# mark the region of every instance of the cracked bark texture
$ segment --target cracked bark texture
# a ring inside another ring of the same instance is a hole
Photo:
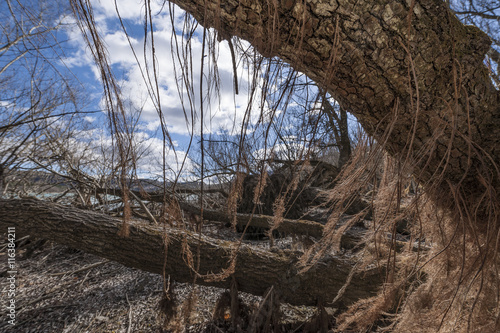
[[[213,27],[225,38],[236,36],[248,41],[263,55],[280,57],[327,89],[341,105],[356,116],[366,131],[380,141],[384,141],[384,135],[390,128],[385,147],[391,155],[405,158],[409,152],[417,178],[426,183],[436,175],[442,174],[441,190],[460,185],[471,199],[485,191],[480,184],[491,183],[496,191],[500,191],[498,172],[494,165],[500,165],[500,146],[498,142],[500,127],[499,95],[489,78],[483,59],[490,46],[489,38],[476,27],[462,25],[449,11],[442,0],[398,0],[392,1],[370,0],[361,1],[341,0],[330,1],[312,0],[297,1],[285,0],[227,0],[173,0],[176,4],[193,15],[204,27]]]
[[[228,266],[228,261],[236,248],[236,243],[218,240],[181,230],[152,226],[144,222],[130,221],[130,236],[126,238],[117,235],[122,221],[102,214],[34,199],[18,199],[4,200],[0,199],[0,225],[4,228],[16,226],[16,239],[26,235],[46,239],[116,261],[124,265],[159,274],[163,274],[164,256],[164,238],[168,239],[168,252],[164,272],[176,281],[192,283],[194,278],[194,272],[187,264],[186,248],[190,249],[196,261],[198,245],[200,249],[200,274],[218,273],[223,268]],[[325,302],[332,301],[345,282],[354,264],[346,258],[329,256],[305,273],[298,274],[297,260],[301,253],[292,251],[256,249],[243,244],[238,250],[234,276],[240,291],[262,296],[271,285],[278,290],[282,301],[298,305],[316,305],[319,299]],[[382,284],[384,272],[374,268],[354,275],[339,304],[350,304],[359,299],[373,296]],[[207,281],[198,277],[197,284],[229,288],[232,279],[221,281]]]

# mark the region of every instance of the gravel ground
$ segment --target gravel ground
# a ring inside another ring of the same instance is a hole
[[[42,245],[27,240],[25,244],[18,244],[16,259],[17,270],[16,293],[16,323],[13,327],[7,321],[6,312],[8,284],[6,264],[0,272],[2,305],[0,311],[0,332],[22,332],[26,333],[61,332],[229,332],[229,321],[213,318],[214,308],[224,290],[211,287],[197,287],[195,308],[189,315],[176,317],[167,328],[162,328],[163,322],[158,315],[158,305],[162,297],[162,276],[126,267],[77,250],[47,242]],[[315,315],[317,309],[309,307],[295,307],[282,305],[280,322],[278,331],[287,332],[302,332],[308,324],[304,323]],[[172,283],[177,303],[182,305],[194,288],[188,284]],[[240,293],[240,297],[249,310],[257,308],[261,298],[251,295]],[[6,246],[0,246],[0,261],[7,264]]]

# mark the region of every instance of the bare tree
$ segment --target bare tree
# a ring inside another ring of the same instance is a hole
[[[83,106],[75,88],[75,81],[70,72],[61,65],[60,59],[63,54],[61,42],[56,36],[56,32],[64,27],[69,7],[55,2],[37,1],[16,1],[8,0],[1,3],[0,26],[2,30],[0,40],[0,90],[1,94],[0,109],[0,168],[4,171],[0,181],[4,182],[10,171],[20,167],[31,168],[28,157],[37,149],[38,142],[46,135],[48,129],[59,122],[69,123],[79,111],[78,104]]]
[[[487,56],[490,62],[489,66],[490,72],[498,88],[500,82],[498,76],[498,65],[500,61],[500,55],[499,51],[500,45],[498,20],[500,19],[499,6],[497,1],[484,0],[482,1],[460,0],[462,1],[453,1],[449,2],[450,7],[454,12],[462,21],[476,26],[486,33],[493,43],[487,53]]]

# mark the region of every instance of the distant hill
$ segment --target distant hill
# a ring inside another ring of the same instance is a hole
[[[76,186],[77,182],[68,178],[52,173],[45,171],[39,171],[11,170],[6,173],[6,182],[10,182],[11,186],[18,188],[23,186],[36,187],[48,186],[50,192],[62,192],[74,185]],[[163,188],[163,182],[155,179],[147,179],[143,178],[138,180],[129,180],[129,185],[132,190],[138,190],[142,189],[147,192],[161,191]],[[200,188],[200,182],[184,182],[182,183],[177,183],[176,188],[180,190],[195,190]],[[119,188],[118,180],[112,180],[110,184],[106,187],[113,188]],[[171,187],[172,183],[167,183],[167,188]]]

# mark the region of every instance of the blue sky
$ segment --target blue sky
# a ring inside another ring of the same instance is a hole
[[[215,63],[206,50],[202,55],[201,27],[196,30],[190,43],[192,63],[188,66],[179,62],[173,47],[173,31],[181,41],[184,21],[184,12],[175,6],[173,30],[168,4],[162,7],[158,1],[153,1],[152,6],[157,70],[161,107],[168,130],[176,145],[175,151],[169,150],[167,162],[175,171],[185,156],[191,134],[199,135],[200,129],[200,98],[204,99],[205,122],[203,129],[206,136],[224,130],[232,134],[238,134],[245,112],[249,103],[249,86],[251,82],[252,71],[238,59],[239,94],[235,96],[234,91],[232,59],[227,42],[215,43],[216,52]],[[156,94],[155,90],[148,89],[148,80],[152,80],[151,66],[152,58],[150,41],[144,42],[144,4],[142,0],[123,0],[117,1],[119,11],[130,38],[127,39],[118,19],[114,0],[92,0],[95,17],[101,36],[106,44],[109,52],[109,59],[117,78],[130,113],[136,113],[140,110],[139,122],[134,132],[138,143],[149,150],[149,154],[141,159],[138,166],[143,176],[157,175],[161,173],[161,157],[164,144],[160,135],[158,107],[152,100],[151,93]],[[80,32],[75,24],[65,31],[65,37],[69,39],[66,57],[61,62],[76,75],[82,84],[89,100],[91,109],[103,108],[101,85],[98,72]],[[90,126],[95,126],[102,130],[107,122],[104,112],[99,115],[93,115],[86,118]],[[259,92],[251,106],[253,111],[252,123],[256,121],[261,113]],[[212,86],[213,80],[207,77],[216,66],[220,81],[217,89]],[[203,97],[199,95],[200,85],[200,59],[204,59]],[[189,76],[192,86],[186,85],[182,78],[183,72],[189,67],[191,71],[185,75]],[[94,131],[92,135],[99,133],[100,140],[110,142],[104,131]],[[351,127],[355,127],[356,120],[351,116],[350,121]],[[188,160],[185,171],[189,171],[192,167]],[[150,70],[149,74],[144,73],[147,66]],[[186,44],[179,44],[181,51]],[[193,95],[187,94],[192,87]],[[137,60],[131,50],[135,50]],[[68,22],[74,20],[68,16]],[[194,116],[194,125],[190,119]],[[253,147],[257,150],[263,147]]]
[[[236,55],[239,94],[235,95],[233,64],[227,41],[217,42],[212,30],[207,43],[213,42],[213,53],[203,52],[201,38],[203,31],[198,25],[189,44],[190,54],[184,54],[187,47],[182,34],[185,20],[184,12],[175,6],[173,29],[168,2],[163,8],[154,0],[152,4],[156,70],[163,120],[174,142],[174,147],[168,147],[167,164],[175,172],[168,175],[172,178],[186,156],[190,137],[194,135],[194,149],[199,152],[200,114],[200,101],[203,97],[204,117],[203,131],[206,137],[222,131],[237,142],[246,110],[251,109],[250,126],[246,134],[257,136],[258,140],[249,140],[253,156],[269,157],[273,148],[277,151],[290,148],[299,150],[304,147],[303,142],[294,137],[293,127],[297,127],[305,110],[318,109],[313,101],[318,91],[313,86],[308,93],[296,92],[291,100],[285,99],[273,106],[269,104],[282,93],[280,85],[286,82],[289,69],[271,65],[271,76],[266,78],[268,98],[263,104],[260,89],[264,80],[263,72],[255,75],[257,87],[251,103],[249,91],[254,78],[253,67],[240,55]],[[97,28],[107,48],[109,61],[121,89],[123,102],[129,115],[138,121],[134,129],[134,143],[138,147],[140,159],[137,164],[139,177],[154,177],[162,174],[162,156],[164,144],[161,133],[158,105],[154,103],[157,91],[153,82],[151,42],[148,36],[145,44],[144,27],[144,4],[142,0],[121,0],[116,2],[129,38],[125,34],[118,18],[114,0],[91,0]],[[100,75],[91,55],[91,49],[86,43],[72,15],[53,14],[58,10],[65,12],[57,6],[69,5],[67,1],[49,2],[53,20],[66,23],[63,27],[54,32],[49,39],[60,42],[60,48],[42,50],[49,62],[73,81],[79,100],[78,106],[79,110],[95,112],[84,115],[71,142],[80,155],[97,162],[109,159],[113,142],[110,134]],[[288,145],[277,143],[277,136],[271,133],[266,144],[262,141],[271,118],[271,107],[275,112],[271,131],[282,131],[284,140],[289,140]],[[35,0],[19,0],[24,4],[31,3],[34,17],[44,2]],[[297,118],[283,122],[286,108],[295,109]],[[203,93],[200,97],[201,59],[204,63]],[[193,165],[188,158],[184,168],[185,175],[193,169]],[[66,123],[61,119],[56,125],[63,128]],[[261,126],[255,133],[253,125],[258,122]],[[237,154],[236,150],[225,150],[226,154]],[[5,25],[9,20],[7,15],[2,19]],[[179,43],[176,53],[175,35]],[[184,55],[187,60],[187,64],[180,60]],[[242,41],[243,48],[249,46]],[[0,64],[6,57],[0,57]],[[302,95],[309,95],[306,101]],[[308,80],[303,76],[298,80]],[[0,98],[0,103],[6,102]]]
[[[130,112],[136,114],[140,110],[139,123],[135,132],[138,139],[142,140],[156,158],[161,156],[163,144],[160,134],[158,111],[151,99],[144,76],[146,66],[143,54],[151,66],[151,48],[149,43],[144,53],[144,6],[142,1],[132,0],[118,1],[119,11],[130,38],[130,44],[119,22],[113,0],[92,1],[97,26],[108,49],[109,59],[122,91],[122,95]],[[199,27],[191,42],[193,96],[188,96],[185,84],[181,89],[184,93],[179,94],[178,84],[183,85],[182,74],[183,67],[172,54],[172,26],[167,4],[163,9],[157,3],[153,10],[154,34],[161,107],[168,130],[176,144],[177,158],[182,159],[192,133],[191,110],[195,119],[194,130],[196,135],[200,132],[199,120],[200,98],[199,94],[200,74],[200,64],[202,48],[201,37],[202,31]],[[231,133],[238,131],[249,101],[248,90],[248,70],[241,63],[238,67],[239,95],[234,94],[233,72],[231,55],[226,42],[218,43],[217,62],[210,64],[212,58],[205,55],[205,77],[210,66],[217,66],[220,83],[219,89],[209,90],[209,83],[206,77],[203,83],[204,87],[205,134],[215,133],[221,129],[227,130]],[[77,76],[85,93],[92,102],[91,108],[102,107],[102,91],[99,74],[90,54],[90,51],[76,25],[70,25],[64,32],[68,40],[67,55],[61,62]],[[100,127],[107,122],[106,117],[103,113],[86,117],[90,125]],[[184,15],[180,8],[175,8],[175,24],[178,37],[180,40]],[[157,161],[149,158],[140,165],[144,171],[159,173]],[[170,154],[170,164],[175,164],[174,155]],[[67,21],[72,24],[73,18],[68,16]],[[135,51],[138,61],[132,52],[131,45]],[[196,101],[190,104],[190,97]],[[154,78],[150,71],[149,79]]]

